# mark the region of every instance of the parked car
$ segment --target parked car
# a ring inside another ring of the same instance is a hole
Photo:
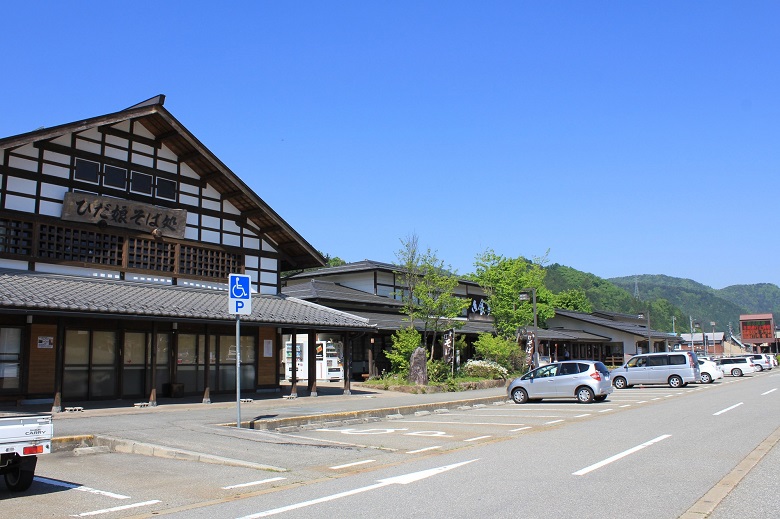
[[[667,384],[673,388],[683,387],[689,383],[698,382],[701,376],[697,355],[692,352],[686,351],[684,352],[666,352],[635,355],[622,366],[612,370],[611,375],[614,386],[618,389],[623,389],[638,384]]]
[[[720,366],[714,361],[701,358],[699,358],[698,361],[700,368],[700,382],[706,384],[711,383],[715,380],[724,378],[724,373]]]
[[[594,401],[603,401],[613,390],[608,369],[602,362],[587,360],[572,360],[552,363],[535,369],[512,381],[507,388],[508,395],[516,403],[521,404],[533,400],[541,400],[545,398],[574,398],[583,403],[590,403]]]
[[[725,357],[717,360],[716,363],[721,366],[724,373],[735,377],[740,377],[746,374],[752,373],[757,370],[752,358],[741,356],[736,357]]]
[[[773,368],[773,364],[771,360],[769,355],[765,354],[757,354],[745,354],[740,356],[752,358],[754,364],[755,364],[757,371],[771,370]]]

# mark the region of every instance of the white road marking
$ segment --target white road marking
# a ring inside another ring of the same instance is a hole
[[[377,460],[370,459],[369,460],[365,460],[346,464],[337,466],[330,467],[330,469],[335,470],[365,464],[374,462]]]
[[[501,425],[506,426],[515,426],[522,425],[524,424],[512,423],[505,423],[483,422],[474,422],[452,421],[437,421],[433,422],[429,420],[396,420],[397,423],[425,423],[433,425],[444,424],[467,425],[492,425],[497,426]]]
[[[631,407],[631,404],[625,404],[618,407],[622,408]]]
[[[393,484],[409,484],[444,472],[467,464],[478,460],[474,459],[468,461],[421,471],[414,473],[379,480],[376,484],[339,493],[312,500],[294,504],[245,516],[239,519],[255,519],[261,517],[265,517],[318,504],[335,500]]]
[[[574,418],[581,418],[586,417],[591,415],[591,413],[584,413],[586,414],[582,414],[574,416]]]
[[[284,477],[276,477],[267,479],[228,486],[222,487],[221,488],[226,490],[245,487],[254,486],[262,484],[287,479]]]
[[[772,389],[766,392],[761,394],[761,396],[763,396],[771,393],[778,390],[776,389],[778,388],[773,388],[775,389]]]
[[[42,483],[66,488],[90,493],[110,497],[117,499],[130,499],[130,496],[127,496],[110,492],[98,490],[93,488],[83,486],[43,477],[35,477],[34,479]]]
[[[531,429],[531,427],[529,426],[526,426],[511,430],[508,432],[516,432],[524,430]]]
[[[724,409],[715,413],[713,413],[713,416],[717,416],[721,414],[725,413],[738,407],[744,404],[741,402],[739,403]]]
[[[411,451],[408,451],[407,454],[412,454],[419,453],[431,450],[439,449],[442,447],[440,446],[430,446],[432,447],[423,448]]]
[[[492,436],[490,435],[484,435],[486,436],[481,436],[463,440],[465,442],[469,442],[476,441],[482,439],[490,438]]]
[[[557,420],[549,421],[544,423],[543,425],[551,425],[557,423],[563,422],[565,420],[561,419],[559,419]]]
[[[600,468],[625,457],[653,444],[661,441],[670,437],[672,435],[666,434],[620,453],[595,464],[589,466],[573,473],[572,475],[581,476]]]
[[[154,504],[161,502],[160,500],[152,500],[149,501],[115,507],[72,515],[70,517],[84,517],[97,515],[119,511],[146,506]]]
[[[608,408],[606,409],[600,410],[597,412],[602,413],[613,411],[613,409],[612,408]]]

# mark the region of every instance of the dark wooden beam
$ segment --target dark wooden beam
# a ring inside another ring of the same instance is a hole
[[[161,148],[161,143],[156,140],[140,136],[108,126],[102,126],[97,128],[99,132],[121,138],[125,139],[152,147],[157,148]]]

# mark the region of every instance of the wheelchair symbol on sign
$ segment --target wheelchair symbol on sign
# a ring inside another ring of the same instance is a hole
[[[231,287],[231,293],[232,297],[238,299],[242,299],[248,297],[248,293],[245,287],[241,282],[242,278],[234,277],[234,283]]]

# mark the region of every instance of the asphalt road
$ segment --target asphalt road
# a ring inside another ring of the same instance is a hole
[[[649,518],[704,517],[714,509],[711,517],[768,517],[780,515],[780,503],[771,483],[779,476],[777,437],[780,430],[780,372],[776,371],[673,390],[667,387],[637,387],[613,393],[607,401],[588,405],[547,401],[522,405],[502,403],[405,414],[371,422],[331,424],[282,432],[249,430],[219,425],[236,419],[230,404],[113,414],[99,412],[54,420],[57,434],[100,434],[218,456],[214,463],[114,452],[75,454],[71,450],[40,457],[36,480],[29,492],[19,495],[0,490],[4,511],[10,517],[229,517],[465,517],[645,517]],[[244,412],[261,416],[344,412],[354,408],[389,407],[415,401],[415,395],[396,396],[382,392],[342,397],[254,402],[244,407]],[[419,400],[437,402],[468,397],[461,394],[419,395]],[[502,396],[503,389],[479,391],[472,396]],[[244,467],[229,460],[248,462]]]

